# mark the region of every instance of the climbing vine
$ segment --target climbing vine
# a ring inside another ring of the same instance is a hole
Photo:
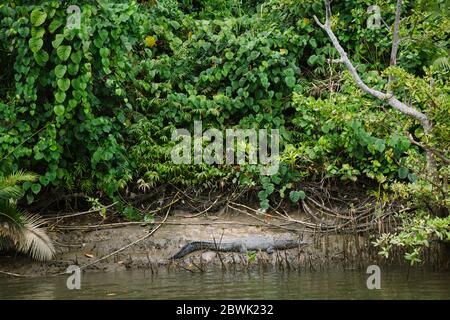
[[[355,64],[364,82],[378,90],[390,91],[426,114],[433,124],[433,131],[427,135],[415,120],[407,118],[361,92],[353,83],[349,74],[332,61],[339,56],[324,31],[314,23],[313,16],[324,17],[322,0],[294,1],[181,1],[171,0],[149,1],[84,1],[78,5],[80,15],[74,19],[70,1],[44,1],[33,4],[20,0],[0,5],[0,176],[22,169],[39,173],[39,179],[22,184],[30,203],[43,191],[60,192],[81,191],[91,197],[94,193],[117,199],[130,190],[148,190],[159,185],[192,186],[206,189],[229,184],[243,186],[253,190],[262,212],[267,212],[278,199],[301,205],[309,195],[304,186],[307,181],[354,183],[366,183],[369,192],[382,199],[406,201],[423,211],[448,206],[448,135],[449,121],[448,14],[431,6],[425,7],[422,2],[404,1],[405,23],[399,28],[406,45],[400,48],[397,66],[388,68],[392,35],[389,28],[367,29],[367,6],[377,4],[383,13],[383,23],[389,27],[394,21],[394,1],[346,1],[334,4],[331,28]],[[192,129],[195,120],[202,120],[203,129],[278,129],[280,133],[280,170],[272,176],[262,176],[257,165],[214,165],[174,164],[169,155],[175,143],[170,137],[175,128]],[[437,185],[424,174],[427,147],[437,155],[437,175],[442,183]],[[139,211],[126,204],[124,214],[131,219],[139,219]],[[440,9],[444,1],[432,1]]]

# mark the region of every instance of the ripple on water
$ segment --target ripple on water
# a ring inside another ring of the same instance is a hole
[[[65,277],[16,278],[0,277],[0,299],[6,299],[450,299],[450,272],[438,272],[414,270],[408,274],[406,270],[394,270],[382,271],[381,290],[368,290],[366,286],[367,275],[364,270],[306,272],[223,272],[219,270],[209,270],[203,273],[175,272],[160,272],[156,275],[146,271],[131,271],[112,273],[92,273],[82,274],[81,290],[67,290]]]

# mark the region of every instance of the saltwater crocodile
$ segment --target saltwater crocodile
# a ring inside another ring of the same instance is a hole
[[[265,251],[270,254],[277,250],[283,250],[305,245],[308,245],[309,243],[299,239],[291,238],[280,238],[265,236],[253,236],[251,237],[244,238],[228,241],[197,241],[191,242],[182,247],[180,251],[170,258],[172,260],[179,259],[190,253],[195,251],[208,249],[208,250],[228,252],[240,252],[244,253],[248,251]]]

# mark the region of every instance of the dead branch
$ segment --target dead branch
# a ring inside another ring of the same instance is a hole
[[[393,33],[393,40],[390,59],[390,66],[395,66],[397,62],[397,54],[400,40],[399,39],[399,34],[400,18],[401,14],[402,0],[397,0],[396,11],[394,26]]]
[[[90,263],[84,265],[80,267],[80,269],[84,269],[106,259],[111,257],[115,255],[148,238],[154,234],[166,221],[168,217],[170,210],[170,206],[161,224],[158,225],[152,230],[145,235],[121,248],[118,249],[94,261]],[[64,271],[63,274],[65,273]]]
[[[425,145],[415,140],[414,139],[410,133],[409,133],[406,135],[409,141],[413,144],[420,147],[421,148],[432,153],[437,157],[441,159],[445,164],[450,165],[450,159],[448,159],[445,155],[433,148]]]
[[[97,213],[101,211],[102,210],[112,207],[118,203],[117,201],[109,205],[101,207],[102,208],[97,208],[90,210],[81,212],[77,212],[69,214],[63,215],[58,215],[54,217],[47,217],[46,220],[50,220],[55,219],[60,220],[66,218],[70,218],[74,217],[88,214],[93,213]]]
[[[387,102],[390,106],[399,111],[403,114],[414,118],[420,122],[427,134],[432,130],[432,125],[427,116],[420,111],[399,101],[394,95],[382,92],[369,87],[363,81],[360,77],[356,69],[348,58],[347,54],[340,44],[331,27],[331,8],[329,0],[325,0],[326,17],[325,22],[323,25],[315,15],[314,18],[315,22],[325,31],[333,44],[333,45],[338,52],[342,61],[347,68],[356,84],[362,91],[373,96],[374,97]]]

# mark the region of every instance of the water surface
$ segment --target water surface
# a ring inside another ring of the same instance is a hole
[[[436,271],[406,270],[382,270],[381,290],[369,290],[366,285],[367,275],[364,270],[332,271],[302,272],[256,272],[230,272],[224,273],[220,270],[212,270],[202,273],[178,272],[160,272],[154,275],[147,271],[131,271],[112,273],[82,273],[81,290],[68,290],[66,286],[67,277],[16,278],[0,277],[0,299],[450,299],[450,272],[437,272]]]

